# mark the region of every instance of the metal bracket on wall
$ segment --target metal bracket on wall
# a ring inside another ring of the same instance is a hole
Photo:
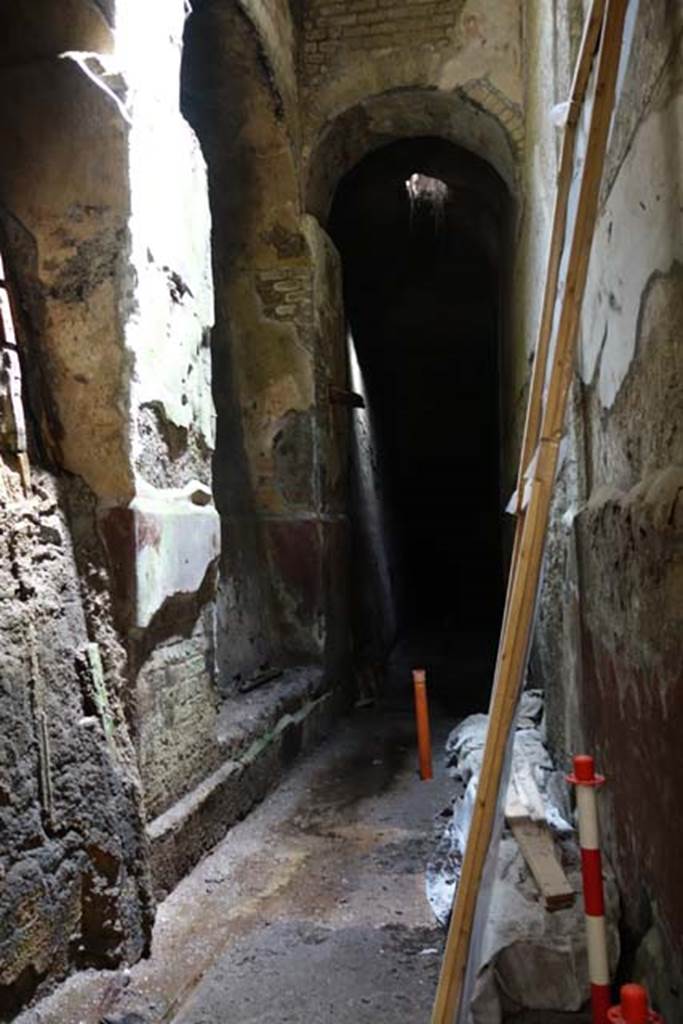
[[[361,394],[331,385],[329,387],[329,400],[331,404],[342,405],[353,408],[366,408],[365,400]]]

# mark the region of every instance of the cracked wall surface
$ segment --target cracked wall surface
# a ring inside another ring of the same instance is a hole
[[[152,919],[151,885],[144,841],[141,789],[130,733],[125,682],[125,652],[112,627],[106,573],[101,557],[90,550],[86,524],[92,531],[92,504],[84,493],[66,483],[69,493],[47,473],[35,472],[30,498],[25,498],[14,475],[3,460],[0,470],[5,489],[1,512],[0,581],[0,657],[0,712],[4,723],[0,751],[0,815],[3,840],[0,855],[0,1019],[9,1019],[44,981],[64,974],[72,966],[112,967],[122,959],[137,959],[148,946]],[[104,679],[99,680],[87,655],[94,646]]]
[[[7,1019],[40,989],[76,966],[111,966],[138,958],[148,947],[154,906],[144,817],[158,806],[162,778],[167,802],[183,794],[216,742],[216,698],[213,650],[213,599],[220,535],[210,487],[215,418],[211,396],[209,334],[213,312],[206,177],[200,147],[178,107],[184,3],[99,5],[73,0],[58,11],[48,2],[0,12],[0,80],[8,100],[0,164],[0,238],[11,288],[20,367],[18,393],[26,411],[27,439],[21,447],[4,432],[0,473],[2,608],[2,767],[3,817],[0,1018]],[[182,706],[189,677],[196,689],[172,750],[161,741],[170,703]],[[174,672],[154,671],[171,648]]]
[[[683,685],[679,654],[681,625],[680,499],[683,465],[680,338],[683,327],[681,159],[681,6],[660,2],[630,6],[627,19],[627,53],[620,73],[618,103],[612,126],[580,330],[577,370],[568,421],[569,443],[555,494],[532,668],[547,688],[550,732],[557,754],[566,758],[581,747],[593,752],[608,781],[600,801],[607,853],[616,868],[622,896],[622,923],[635,956],[626,968],[648,985],[653,999],[668,1020],[680,1017],[682,972],[680,881],[673,861],[680,863],[680,849],[665,836],[680,832],[678,739]],[[560,102],[566,83],[552,59],[553,33],[547,17],[535,24],[541,61],[528,71],[535,156],[528,152],[529,198],[534,235],[529,245],[540,254],[548,236],[548,186],[554,162],[546,95]],[[524,377],[524,360],[518,352],[519,379]],[[527,310],[537,308],[529,295]]]
[[[187,26],[183,93],[186,110],[200,137],[208,163],[214,231],[217,324],[213,335],[215,395],[219,414],[215,490],[222,517],[223,549],[219,589],[218,666],[225,693],[265,665],[332,660],[336,627],[328,612],[333,598],[324,563],[332,549],[342,552],[347,525],[337,477],[343,475],[336,446],[342,436],[329,405],[329,384],[345,385],[345,372],[337,262],[331,246],[302,212],[300,198],[300,132],[294,60],[294,25],[283,4],[198,4]],[[343,565],[337,562],[335,596],[343,593]]]

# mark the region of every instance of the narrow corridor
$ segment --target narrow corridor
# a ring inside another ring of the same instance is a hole
[[[399,649],[389,667],[390,694],[380,707],[355,711],[315,753],[298,761],[284,783],[224,839],[159,906],[151,956],[128,971],[84,971],[72,977],[52,995],[18,1018],[17,1024],[334,1024],[428,1024],[445,937],[425,896],[425,867],[434,847],[435,822],[449,804],[453,789],[445,767],[444,742],[454,721],[433,707],[434,781],[425,784],[418,779],[412,711],[399,690],[399,679],[409,651]],[[589,1015],[528,1011],[509,1017],[510,1024],[587,1024]]]
[[[459,1003],[464,1024],[576,1024],[591,992],[616,1005],[622,983],[637,982],[665,1024],[683,1023],[683,678],[680,649],[683,632],[683,178],[683,0],[564,0],[500,3],[480,0],[0,0],[0,74],[5,107],[0,124],[0,1024],[384,1024],[452,1024]],[[567,771],[581,753],[604,775],[590,855],[606,883],[606,943],[597,943],[578,893],[599,889],[597,868],[584,887]],[[427,670],[437,779],[418,781],[411,669]],[[533,751],[517,764],[495,900],[486,881],[497,842],[513,729]],[[533,836],[554,880],[526,871]],[[530,687],[535,714],[514,716]],[[501,947],[478,944],[500,927]],[[442,958],[443,925],[454,921]]]

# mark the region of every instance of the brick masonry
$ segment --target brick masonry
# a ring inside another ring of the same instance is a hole
[[[216,767],[220,756],[216,746],[216,698],[206,652],[206,640],[199,628],[193,637],[179,640],[155,651],[139,675],[137,694],[139,721],[138,745],[140,769],[144,786],[147,813],[152,816],[160,813]]]
[[[479,78],[464,83],[460,90],[461,94],[471,103],[491,114],[499,120],[508,134],[517,158],[521,157],[525,136],[525,125],[523,112],[520,105],[512,102],[503,92],[495,87],[488,78]]]
[[[307,88],[315,89],[340,60],[354,55],[371,57],[373,53],[387,50],[427,46],[435,50],[446,50],[452,46],[458,26],[458,17],[464,5],[464,0],[313,0],[307,6],[301,54],[301,69]]]

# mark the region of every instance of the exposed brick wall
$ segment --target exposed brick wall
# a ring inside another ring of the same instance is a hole
[[[138,744],[140,769],[144,786],[147,814],[152,817],[162,812],[176,799],[184,794],[218,765],[219,755],[216,745],[216,699],[206,654],[207,638],[200,623],[192,637],[180,639],[156,650],[141,671],[138,680],[137,698],[139,722]]]
[[[498,89],[486,77],[465,82],[461,88],[461,94],[478,107],[491,114],[499,120],[508,134],[517,156],[521,157],[525,136],[525,125],[523,112],[521,106],[511,101],[502,91]]]
[[[371,56],[373,52],[395,48],[399,49],[418,46],[429,46],[435,49],[447,49],[452,45],[459,15],[464,5],[464,0],[311,0],[307,6],[301,53],[302,74],[308,87],[313,88],[323,80],[328,72],[339,59],[354,54]]]

